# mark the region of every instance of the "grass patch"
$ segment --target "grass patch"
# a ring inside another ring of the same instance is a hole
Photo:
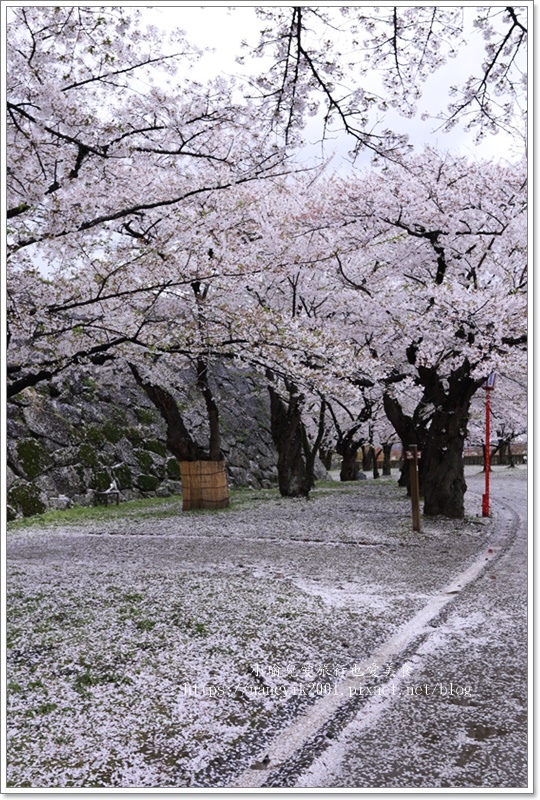
[[[225,509],[195,509],[188,512],[182,512],[182,501],[179,495],[164,498],[152,497],[123,502],[119,505],[99,506],[76,506],[63,510],[50,510],[25,518],[15,520],[7,523],[7,531],[51,526],[70,525],[83,525],[104,520],[149,517],[157,519],[175,516],[182,514],[221,514],[236,510],[241,510],[280,498],[279,488],[257,489],[242,487],[230,490],[230,507]],[[358,492],[362,483],[342,483],[330,480],[318,482],[310,497],[322,497],[330,494]],[[395,481],[384,481],[385,485]],[[288,497],[283,500],[288,503]]]
[[[21,519],[8,523],[7,530],[13,530],[47,526],[80,524],[108,519],[116,519],[147,514],[153,516],[170,516],[181,512],[181,500],[177,497],[159,498],[153,497],[126,502],[119,505],[99,506],[77,506],[64,510],[49,510],[41,514],[28,518]]]

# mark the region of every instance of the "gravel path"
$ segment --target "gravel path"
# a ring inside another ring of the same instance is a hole
[[[393,788],[525,788],[532,785],[528,771],[527,713],[528,705],[527,670],[527,540],[525,483],[500,474],[494,480],[494,518],[489,545],[495,559],[477,579],[461,590],[449,608],[434,622],[423,642],[409,658],[406,680],[396,681],[396,693],[371,698],[325,752],[287,784],[299,787],[354,787],[363,786]]]
[[[243,493],[230,511],[182,513],[172,505],[166,516],[147,513],[97,523],[8,531],[8,618],[8,777],[11,787],[222,787],[231,784],[244,770],[259,766],[269,779],[267,744],[329,693],[337,683],[368,667],[370,678],[381,681],[392,672],[411,668],[411,656],[376,664],[371,655],[416,615],[447,582],[467,568],[489,544],[494,524],[479,517],[480,476],[470,478],[466,521],[424,520],[421,534],[411,533],[410,504],[392,479],[317,489],[310,500],[285,500],[269,492]],[[316,760],[293,775],[298,786],[427,785],[435,771],[399,772],[386,785],[376,770],[353,770],[344,747],[326,767]],[[481,646],[485,613],[464,609],[461,641]],[[503,473],[510,493],[526,486],[526,472]],[[510,785],[480,767],[471,756],[471,769],[490,785]],[[470,663],[456,669],[461,681],[475,677]],[[464,776],[458,771],[440,778],[457,786]],[[429,725],[437,729],[439,704],[424,704],[435,716]],[[523,574],[515,575],[516,591],[523,589]],[[403,743],[404,730],[396,722],[395,735]],[[490,730],[497,726],[494,721],[476,723]],[[432,653],[446,659],[444,645]],[[523,605],[514,610],[523,625]],[[406,707],[403,702],[387,706],[395,711]],[[428,652],[415,656],[427,664]],[[345,725],[340,736],[354,735]],[[524,641],[520,630],[515,647]],[[516,736],[524,727],[516,721]],[[495,472],[494,484],[504,478]]]

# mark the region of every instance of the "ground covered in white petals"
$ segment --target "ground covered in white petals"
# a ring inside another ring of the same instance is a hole
[[[10,527],[8,531],[8,778],[10,787],[176,787],[200,785],[212,774],[218,786],[220,769],[232,756],[247,760],[259,741],[285,723],[364,659],[425,603],[427,598],[472,558],[489,538],[489,525],[477,515],[478,498],[470,496],[466,521],[424,520],[422,533],[412,534],[409,500],[394,479],[319,487],[308,500],[284,500],[274,491],[234,492],[232,507],[223,511],[182,513],[178,499],[148,507],[102,510],[94,518],[69,522]],[[373,672],[393,669],[400,665],[372,664]]]

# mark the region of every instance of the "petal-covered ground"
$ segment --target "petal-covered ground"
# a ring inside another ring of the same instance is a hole
[[[283,499],[273,490],[235,492],[230,510],[182,513],[178,500],[142,507],[129,504],[78,522],[11,526],[8,531],[7,620],[8,691],[8,778],[10,787],[179,787],[226,784],[227,777],[248,764],[262,742],[347,675],[418,610],[451,577],[461,571],[489,539],[489,523],[478,516],[478,496],[468,495],[465,521],[423,519],[421,533],[412,533],[409,501],[393,479],[329,485],[316,489],[308,501]],[[401,665],[372,663],[371,674],[384,676]]]

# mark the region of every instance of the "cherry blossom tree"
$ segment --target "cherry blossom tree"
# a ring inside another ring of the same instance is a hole
[[[249,98],[221,78],[202,85],[186,75],[197,57],[180,32],[168,46],[154,29],[144,29],[136,11],[116,7],[20,6],[10,11],[8,36],[7,115],[8,393],[12,395],[77,363],[122,357],[168,421],[170,449],[181,457],[220,459],[219,408],[211,387],[211,364],[218,359],[250,366],[268,378],[276,440],[284,441],[284,473],[302,494],[310,490],[313,461],[330,407],[348,409],[351,431],[364,413],[369,447],[380,437],[366,408],[382,403],[402,443],[421,446],[425,513],[462,517],[464,484],[461,455],[471,400],[488,373],[523,357],[525,345],[526,237],[525,166],[503,167],[428,152],[404,159],[404,140],[388,132],[376,137],[370,127],[370,109],[395,105],[412,115],[420,83],[451,54],[461,25],[459,9],[420,7],[369,12],[344,7],[335,46],[319,37],[335,23],[334,12],[306,7],[260,9],[266,22],[258,52],[274,48],[276,62]],[[450,123],[469,113],[472,124],[509,125],[521,92],[518,53],[526,41],[522,9],[481,12],[476,18],[486,37],[488,56],[480,84],[469,83],[451,111]],[[325,132],[337,121],[353,138],[354,151],[366,147],[387,161],[368,174],[344,179],[314,174],[293,180],[287,157],[300,142],[305,116],[316,112],[323,97]],[[208,448],[194,441],[173,404],[174,374],[188,363],[194,366],[209,418]],[[362,76],[375,69],[383,72],[382,84],[375,90],[343,90],[353,68]],[[338,41],[342,32],[348,42],[363,42],[364,65],[347,63]],[[493,111],[494,92],[511,95],[506,111]],[[311,409],[316,422],[309,442],[301,415]],[[290,466],[303,460],[303,474]]]
[[[135,323],[127,334],[110,325],[111,306],[138,296],[148,310],[155,301],[155,293],[188,283],[192,276],[179,273],[170,226],[177,219],[168,212],[195,198],[283,171],[283,150],[256,123],[256,109],[249,103],[233,101],[234,87],[219,79],[204,86],[185,76],[197,55],[179,32],[168,46],[153,28],[144,29],[134,9],[60,6],[37,6],[10,9],[7,36],[7,203],[9,392],[17,392],[86,357],[91,359],[140,334]],[[182,80],[172,80],[182,67]]]
[[[307,495],[313,486],[315,458],[328,430],[328,410],[332,411],[331,403],[356,404],[361,396],[359,389],[372,365],[372,358],[364,342],[358,342],[342,323],[342,313],[347,313],[344,305],[336,311],[336,284],[328,264],[331,257],[326,236],[320,237],[326,224],[312,214],[313,204],[321,213],[321,190],[315,178],[290,179],[274,186],[274,192],[259,203],[259,212],[264,218],[258,244],[259,258],[265,257],[265,268],[253,271],[245,288],[250,300],[243,302],[244,324],[248,307],[252,323],[251,346],[242,357],[251,364],[264,364],[270,398],[272,435],[279,454],[278,471],[280,490],[284,496]],[[260,324],[262,319],[272,320],[274,328],[269,338]],[[255,362],[256,341],[260,349]]]
[[[486,134],[504,130],[523,140],[525,135],[526,85],[527,7],[480,6],[475,8],[423,5],[374,7],[349,6],[332,9],[314,7],[260,8],[257,13],[264,24],[256,54],[273,57],[273,65],[253,82],[258,96],[264,99],[268,114],[287,141],[296,142],[308,117],[320,114],[322,121],[321,139],[332,138],[340,130],[350,137],[353,155],[366,148],[374,154],[392,160],[399,159],[407,151],[407,140],[398,130],[376,129],[389,108],[395,108],[408,118],[416,114],[424,83],[453,57],[467,58],[465,47],[474,31],[481,32],[485,49],[483,61],[464,84],[451,87],[453,98],[448,107],[431,113],[447,130],[462,121],[482,139]]]
[[[97,359],[127,340],[125,330],[109,329],[102,302],[116,294],[118,302],[136,292],[151,306],[155,293],[190,281],[190,275],[175,275],[175,251],[168,246],[170,211],[196,197],[260,179],[283,170],[284,147],[293,143],[307,112],[315,111],[317,91],[326,99],[326,124],[336,115],[359,144],[377,153],[393,153],[393,139],[368,134],[366,111],[374,105],[402,102],[411,110],[418,82],[441,63],[461,23],[455,9],[412,8],[364,15],[349,7],[340,10],[345,37],[370,37],[362,73],[375,67],[387,72],[382,95],[357,90],[345,96],[339,87],[349,69],[340,51],[316,49],[313,37],[336,23],[330,13],[312,8],[260,9],[268,23],[259,46],[260,53],[269,47],[270,28],[280,55],[273,70],[258,82],[260,90],[252,101],[238,100],[240,93],[221,79],[203,85],[185,75],[198,56],[179,31],[167,45],[154,28],[144,28],[136,10],[117,8],[26,6],[10,9],[7,34],[7,142],[9,157],[7,180],[7,235],[10,276],[8,291],[9,392],[16,392],[86,357]],[[518,93],[515,58],[501,76],[502,60],[526,42],[522,10],[508,9],[506,15],[488,11],[478,19],[493,50],[484,92],[497,74],[501,90],[510,83]],[[135,258],[144,260],[146,279],[132,283],[130,277],[142,262],[133,263],[131,246],[136,243]],[[83,293],[81,305],[69,290],[75,272],[83,276],[76,290]],[[500,27],[493,23],[497,16],[510,27],[499,42]],[[132,325],[128,338],[137,344],[139,329]],[[27,300],[32,318],[22,319]],[[77,319],[65,319],[77,307]],[[272,110],[265,125],[265,108]]]
[[[463,475],[462,454],[471,399],[490,372],[500,370],[526,355],[526,172],[523,164],[506,167],[490,163],[480,164],[427,151],[421,156],[409,159],[406,168],[388,167],[358,180],[344,181],[339,187],[343,200],[335,198],[336,220],[342,232],[336,258],[344,282],[371,296],[379,310],[368,322],[371,345],[386,369],[384,402],[386,411],[404,445],[417,444],[422,450],[422,482],[426,513],[463,517],[463,497],[466,487]]]

